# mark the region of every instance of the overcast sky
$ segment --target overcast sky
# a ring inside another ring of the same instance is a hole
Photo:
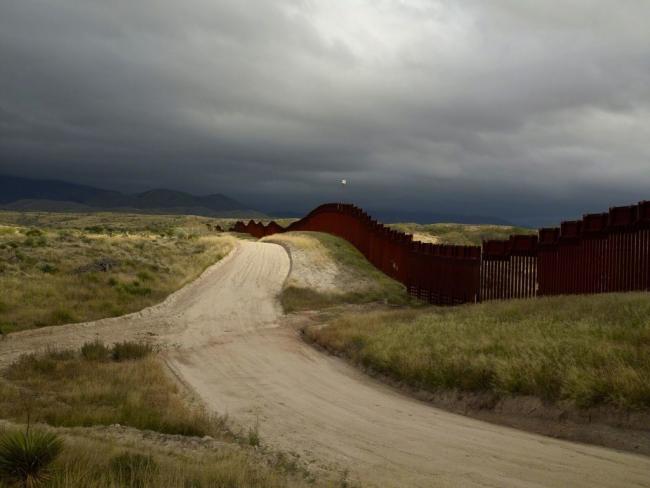
[[[396,208],[493,215],[517,221],[540,221],[571,217],[650,196],[650,1],[572,0],[557,1],[515,0],[3,0],[0,4],[0,173],[61,179],[128,191],[167,187],[198,193],[222,192],[260,208],[305,210],[324,201],[338,198],[340,178],[349,180],[348,199],[373,209]]]

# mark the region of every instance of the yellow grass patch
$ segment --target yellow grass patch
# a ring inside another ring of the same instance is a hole
[[[133,230],[121,232],[101,231],[100,226],[92,229],[44,229],[33,227],[13,227],[3,226],[0,231],[0,329],[3,333],[49,325],[88,321],[133,312],[162,301],[168,295],[197,277],[210,265],[218,261],[232,249],[236,239],[226,234],[211,233],[193,234],[190,228],[177,228],[159,233],[144,230],[137,232]]]

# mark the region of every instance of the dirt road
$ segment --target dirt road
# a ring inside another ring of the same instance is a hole
[[[383,487],[485,486],[502,487],[650,487],[650,458],[543,437],[451,414],[406,397],[356,371],[343,362],[319,352],[304,344],[292,328],[281,325],[281,312],[276,298],[291,267],[285,250],[276,244],[244,242],[228,257],[206,272],[201,278],[156,307],[131,316],[90,324],[59,327],[17,334],[0,343],[0,365],[22,351],[46,344],[74,345],[97,335],[108,341],[129,337],[149,337],[171,346],[166,355],[171,368],[213,408],[243,426],[258,423],[263,443],[300,455],[301,459],[323,470],[349,469],[350,478]]]

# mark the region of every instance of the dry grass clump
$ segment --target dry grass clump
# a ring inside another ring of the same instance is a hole
[[[416,240],[441,244],[464,245],[481,245],[483,240],[507,240],[511,234],[527,234],[536,233],[536,230],[521,227],[493,225],[455,224],[442,223],[434,224],[400,223],[388,224],[389,227],[406,233],[413,234]]]
[[[269,464],[252,450],[225,444],[218,448],[189,447],[171,439],[168,447],[153,445],[138,446],[139,440],[128,436],[123,439],[109,439],[90,434],[62,432],[53,429],[63,441],[63,451],[48,468],[48,477],[39,484],[42,488],[69,488],[73,487],[96,488],[252,488],[296,488],[314,485],[284,466],[277,464]],[[14,431],[4,431],[0,427],[0,436],[13,435]]]
[[[325,347],[345,354],[355,362],[419,388],[431,391],[454,390],[477,392],[491,392],[497,395],[532,395],[551,402],[566,401],[580,407],[607,405],[622,409],[650,409],[650,295],[646,293],[630,293],[587,296],[571,296],[488,303],[450,308],[435,308],[345,315],[324,329],[307,329],[307,337]]]
[[[190,233],[190,228],[176,228],[167,233],[156,234],[150,231],[115,233],[104,228],[49,230],[30,227],[16,227],[2,226],[0,233],[0,332],[5,333],[48,325],[87,321],[133,312],[162,301],[166,296],[197,277],[207,267],[225,256],[234,244],[234,238],[228,235],[203,233],[203,235]]]
[[[201,410],[187,407],[177,386],[171,380],[158,358],[150,354],[151,346],[134,343],[121,343],[109,348],[98,342],[85,345],[79,352],[67,350],[24,355],[4,372],[0,384],[0,417],[24,422],[26,413],[30,413],[32,420],[43,422],[55,426],[85,426],[118,424],[170,434],[200,436],[221,434],[224,428],[224,420]]]
[[[390,303],[404,304],[410,301],[404,286],[389,277],[377,269],[353,246],[345,240],[328,234],[315,232],[291,232],[266,237],[264,241],[277,243],[284,246],[290,253],[292,260],[291,273],[281,296],[281,302],[286,312],[311,309],[317,309],[347,303],[363,303],[379,301]]]

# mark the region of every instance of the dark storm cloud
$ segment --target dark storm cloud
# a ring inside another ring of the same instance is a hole
[[[159,1],[20,0],[0,4],[0,171],[34,177],[55,177],[126,190],[165,186],[199,192],[221,191],[266,208],[306,207],[337,196],[336,180],[348,177],[350,198],[370,207],[417,206],[458,213],[491,213],[514,219],[570,217],[576,213],[650,196],[650,38],[648,1],[570,1],[566,2],[391,0],[213,0]]]

